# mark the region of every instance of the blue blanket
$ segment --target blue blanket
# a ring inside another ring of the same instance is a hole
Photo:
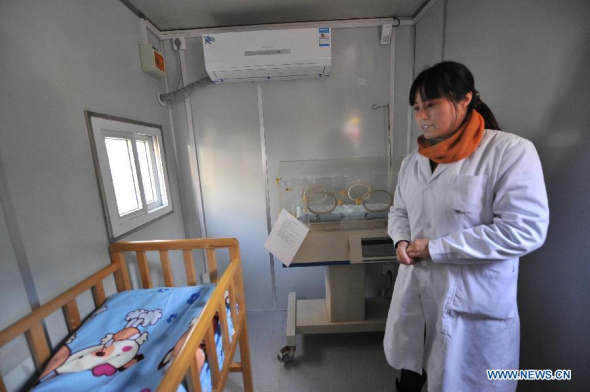
[[[215,288],[212,284],[198,286],[148,289],[127,291],[113,295],[71,336],[50,361],[33,390],[37,392],[56,391],[117,391],[154,392],[185,340],[190,328],[196,321]],[[211,379],[206,354],[207,347],[202,343],[197,352],[202,390],[211,391]],[[216,323],[216,341],[220,370],[223,362],[219,324],[216,317],[212,322]],[[233,331],[228,304],[226,308],[230,329],[230,338]]]

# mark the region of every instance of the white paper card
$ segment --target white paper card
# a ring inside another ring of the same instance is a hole
[[[265,248],[287,266],[289,266],[307,234],[310,229],[299,221],[287,211],[283,209],[280,214],[264,245]]]

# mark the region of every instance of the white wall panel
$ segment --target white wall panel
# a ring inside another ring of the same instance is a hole
[[[5,183],[10,193],[17,221],[39,297],[45,301],[109,263],[107,235],[84,114],[86,110],[163,125],[174,212],[127,237],[134,239],[184,238],[181,207],[178,196],[174,151],[171,140],[167,110],[157,103],[156,93],[163,90],[163,82],[149,77],[141,71],[139,57],[140,34],[137,17],[119,2],[92,2],[62,1],[55,3],[24,1],[2,1],[0,5],[0,45],[2,49],[0,83],[4,89],[0,99],[2,122],[0,130],[0,149],[6,173]],[[21,282],[16,278],[9,286],[3,286],[2,291],[19,290]],[[2,275],[8,273],[9,263],[1,263]],[[1,260],[11,260],[2,249]],[[16,314],[3,316],[14,321]]]

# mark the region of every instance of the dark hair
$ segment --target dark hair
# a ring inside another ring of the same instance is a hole
[[[414,105],[417,93],[419,93],[422,100],[426,100],[438,98],[448,98],[455,104],[464,99],[467,93],[472,92],[472,99],[467,109],[469,114],[474,108],[481,114],[485,122],[485,128],[499,130],[500,128],[491,110],[479,97],[479,93],[474,86],[474,78],[472,74],[465,65],[451,61],[444,61],[422,71],[416,78],[412,84],[409,96],[409,101],[410,105]]]

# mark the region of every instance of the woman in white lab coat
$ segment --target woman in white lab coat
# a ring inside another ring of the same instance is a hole
[[[426,378],[429,391],[514,391],[517,382],[488,380],[486,369],[519,369],[520,324],[516,298],[519,258],[540,247],[545,240],[549,219],[546,191],[539,157],[532,143],[524,138],[500,131],[490,110],[480,99],[471,73],[464,65],[454,62],[443,62],[425,70],[414,80],[409,97],[416,122],[422,133],[418,140],[418,149],[406,157],[400,169],[394,202],[389,214],[388,232],[393,240],[400,265],[387,322],[384,344],[385,353],[390,365],[403,371],[397,387],[400,392],[419,391]]]

